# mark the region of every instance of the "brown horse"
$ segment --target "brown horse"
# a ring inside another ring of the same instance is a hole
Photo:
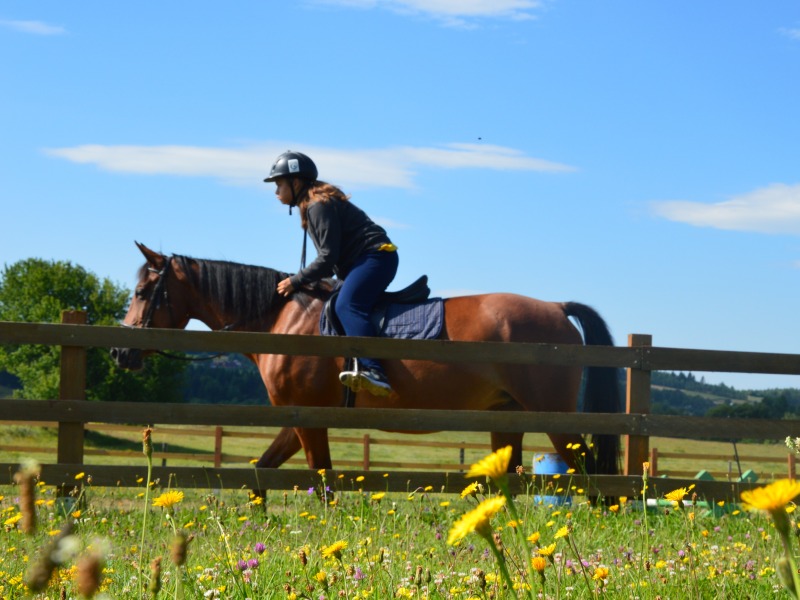
[[[224,330],[319,335],[319,316],[325,300],[330,294],[330,284],[304,290],[287,299],[276,293],[277,283],[288,275],[268,268],[174,255],[168,257],[137,243],[146,260],[139,272],[139,279],[123,325],[129,327],[184,328],[191,319],[197,319],[213,330]],[[394,392],[387,398],[376,398],[363,391],[356,395],[355,406],[416,409],[561,411],[576,412],[583,374],[582,367],[514,364],[449,364],[415,360],[387,360],[383,362]],[[581,334],[568,317],[578,320],[587,344],[614,345],[606,324],[592,308],[576,302],[547,302],[512,294],[486,294],[445,299],[445,321],[440,340],[582,344]],[[247,356],[257,365],[273,405],[342,406],[343,389],[337,378],[345,359],[262,354]],[[303,447],[310,469],[332,468],[327,429],[284,428],[256,464],[260,467],[278,467]],[[579,434],[548,434],[555,448],[573,468],[576,455],[584,454],[588,473],[618,474],[619,445],[617,436],[595,435],[592,452]],[[588,367],[585,375],[583,409],[587,412],[617,412],[622,408],[616,368]],[[493,450],[510,444],[514,449],[510,466],[522,465],[522,433],[491,433]],[[120,367],[138,369],[147,351],[115,347],[110,353]],[[568,444],[580,444],[580,452],[566,450]]]

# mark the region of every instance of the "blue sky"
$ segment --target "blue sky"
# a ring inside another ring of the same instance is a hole
[[[401,264],[394,289],[427,272],[436,295],[509,291],[554,301],[574,300],[593,305],[607,320],[619,345],[632,333],[649,333],[657,346],[800,353],[800,170],[800,3],[783,0],[761,3],[522,0],[301,0],[294,2],[151,2],[125,3],[4,0],[0,10],[0,172],[3,222],[0,265],[32,257],[69,261],[131,289],[141,259],[133,240],[169,253],[263,265],[289,271],[298,269],[302,237],[297,215],[290,217],[274,196],[274,186],[261,183],[276,155],[289,148],[306,152],[317,162],[322,178],[342,186],[388,232],[400,249]],[[800,387],[798,377],[697,373],[739,388]]]

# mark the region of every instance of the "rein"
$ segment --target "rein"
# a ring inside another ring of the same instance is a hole
[[[152,273],[155,273],[158,277],[148,300],[148,306],[141,326],[129,325],[123,322],[120,324],[124,327],[133,329],[140,328],[145,329],[150,327],[155,312],[160,306],[163,299],[170,314],[170,318],[174,320],[172,308],[167,289],[166,288],[166,278],[170,270],[174,256],[173,254],[166,261],[165,265],[160,271],[148,266],[147,270]],[[199,357],[191,357],[175,354],[165,351],[155,349],[155,353],[174,360],[180,360],[190,362],[212,360],[226,354],[224,351],[207,356]],[[227,331],[233,328],[235,324],[234,322],[224,326],[220,331]]]

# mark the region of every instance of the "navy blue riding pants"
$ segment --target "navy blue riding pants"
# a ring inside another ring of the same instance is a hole
[[[377,333],[370,320],[370,314],[381,295],[387,288],[396,275],[399,262],[397,251],[373,251],[365,254],[358,259],[342,283],[334,308],[347,336],[375,337]],[[360,357],[359,364],[361,369],[375,369],[382,371],[380,364],[376,359]]]

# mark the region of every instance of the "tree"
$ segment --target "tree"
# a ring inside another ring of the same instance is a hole
[[[49,261],[31,258],[6,266],[0,274],[0,321],[60,323],[62,311],[73,309],[86,310],[89,325],[114,325],[124,317],[130,293],[128,289],[116,287],[108,278],[100,281],[97,276],[67,261]],[[155,401],[168,402],[180,401],[184,365],[178,361],[171,361],[158,357],[149,361],[142,373],[132,373],[116,368],[105,348],[89,348],[87,352],[87,399],[94,400]],[[14,392],[15,396],[32,399],[54,399],[58,398],[60,349],[54,345],[0,345],[0,369],[18,378],[22,387]]]

